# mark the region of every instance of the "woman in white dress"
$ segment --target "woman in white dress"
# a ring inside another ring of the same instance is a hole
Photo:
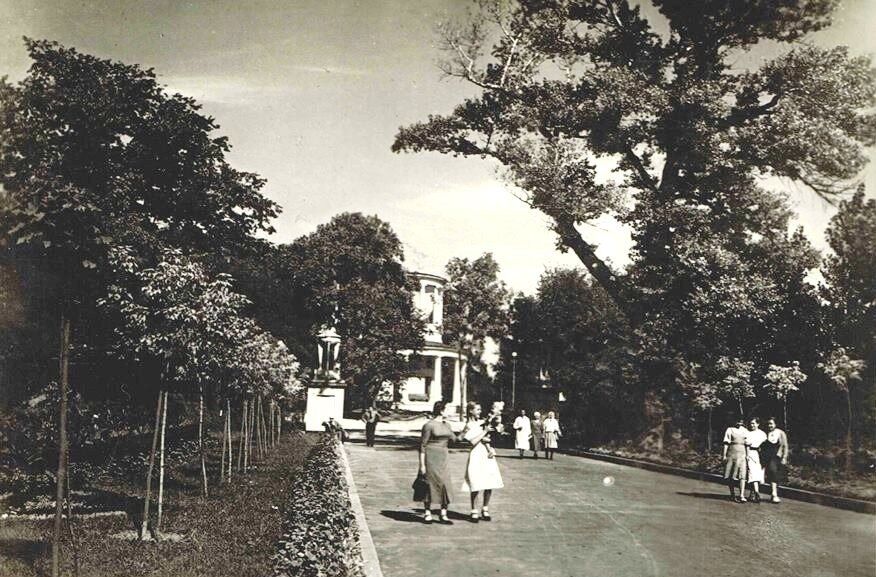
[[[477,522],[481,520],[490,521],[489,503],[494,489],[499,489],[504,487],[494,450],[491,445],[490,433],[495,431],[489,422],[481,419],[482,409],[478,403],[471,402],[467,403],[467,421],[460,436],[472,444],[472,448],[469,454],[462,490],[471,492],[471,522]],[[477,507],[477,500],[479,492],[483,492],[482,508],[479,515]]]
[[[558,447],[558,439],[561,435],[561,432],[558,420],[555,417],[555,413],[549,410],[547,418],[543,421],[544,445],[546,458],[553,459],[554,452]]]
[[[515,431],[515,447],[519,452],[519,458],[523,459],[524,452],[530,449],[530,439],[532,435],[531,423],[529,418],[526,415],[526,411],[521,408],[520,415],[514,420],[513,427]]]
[[[762,444],[767,440],[767,435],[759,427],[758,419],[754,417],[750,419],[748,427],[749,431],[746,435],[745,442],[747,454],[746,458],[747,472],[747,483],[752,485],[749,499],[756,503],[760,503],[759,485],[765,481],[764,476],[764,469],[761,463],[759,452]]]

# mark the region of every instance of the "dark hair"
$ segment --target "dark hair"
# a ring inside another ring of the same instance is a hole
[[[771,416],[766,419],[766,422],[772,421],[777,424],[778,424],[778,419],[777,421],[776,417]]]
[[[435,402],[432,410],[432,416],[440,416],[444,412],[447,402],[440,400]]]
[[[760,422],[760,421],[756,416],[752,416],[749,420],[749,422],[754,422],[759,424]]]
[[[469,401],[466,405],[466,414],[468,418],[471,418],[473,411],[476,406],[480,406],[478,405],[480,404],[474,401]]]

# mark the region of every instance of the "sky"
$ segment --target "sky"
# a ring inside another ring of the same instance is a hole
[[[462,17],[469,2],[461,0],[247,0],[151,0],[0,0],[0,74],[15,80],[24,76],[28,63],[21,36],[52,39],[94,55],[154,68],[162,85],[197,99],[207,114],[214,116],[233,146],[229,159],[236,168],[258,173],[269,181],[263,192],[283,207],[270,240],[288,243],[344,210],[375,214],[388,221],[404,243],[408,268],[440,274],[450,257],[474,258],[491,251],[501,266],[503,279],[516,291],[533,292],[542,273],[553,267],[581,265],[573,255],[559,253],[545,217],[514,198],[490,161],[448,157],[433,153],[393,154],[390,149],[398,127],[449,111],[466,96],[475,94],[469,86],[440,77],[435,27],[442,19]],[[846,0],[832,28],[817,34],[813,40],[822,45],[848,44],[853,54],[876,54],[876,0]],[[824,229],[834,209],[800,186],[789,186],[790,201],[814,246],[824,248]],[[582,228],[585,237],[599,246],[597,254],[623,266],[631,245],[628,233],[608,218]],[[876,190],[876,168],[864,174],[870,197]]]

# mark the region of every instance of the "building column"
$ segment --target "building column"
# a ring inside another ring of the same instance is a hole
[[[433,377],[429,387],[428,395],[430,404],[433,404],[439,400],[441,400],[441,357],[437,355],[434,359],[434,364]]]

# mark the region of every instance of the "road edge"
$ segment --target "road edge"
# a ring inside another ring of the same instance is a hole
[[[559,452],[575,456],[638,468],[650,471],[723,484],[725,483],[724,478],[717,474],[666,465],[578,449],[561,449]],[[782,498],[812,503],[876,516],[876,503],[863,500],[837,496],[779,485],[780,494]],[[766,489],[762,483],[762,493]]]
[[[367,577],[384,577],[376,550],[365,516],[364,510],[362,506],[349,463],[346,447],[341,444],[340,453],[344,468],[344,473],[348,488],[348,494],[358,529],[359,541],[363,559],[363,571]]]

